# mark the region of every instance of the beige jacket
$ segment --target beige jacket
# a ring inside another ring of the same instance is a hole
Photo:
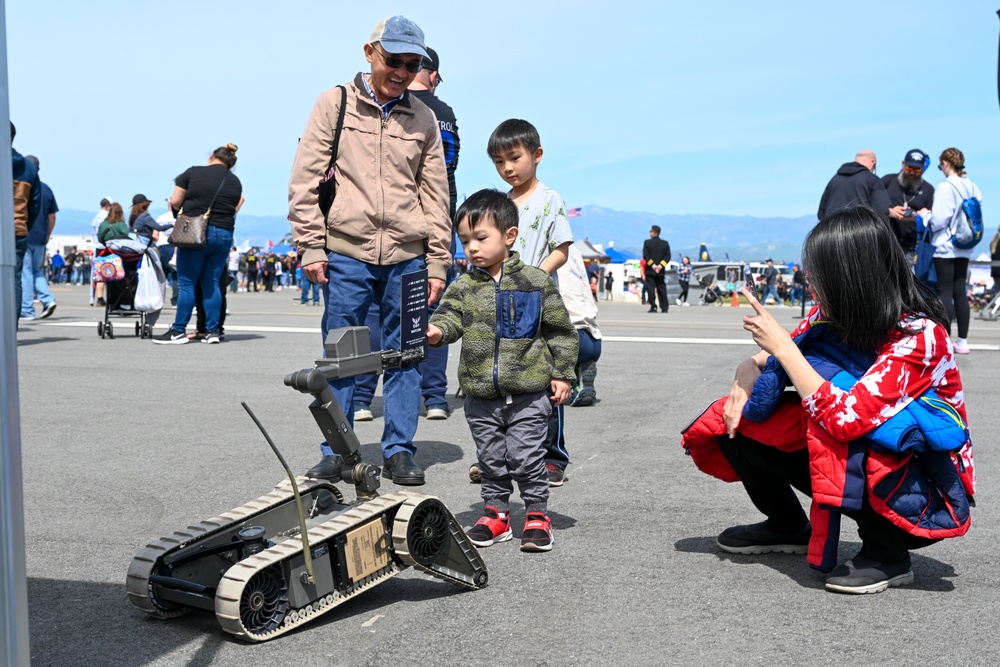
[[[381,109],[370,99],[360,74],[347,86],[347,105],[336,168],[336,198],[325,222],[318,204],[318,184],[328,168],[342,94],[336,87],[321,94],[310,115],[296,152],[289,184],[289,214],[294,242],[300,253],[303,266],[327,259],[327,250],[371,264],[390,265],[425,255],[429,277],[444,279],[451,264],[450,248],[452,233],[446,168],[438,123],[430,109],[409,93],[391,109],[389,117],[383,121]]]

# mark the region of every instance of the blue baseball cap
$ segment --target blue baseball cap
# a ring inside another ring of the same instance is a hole
[[[417,54],[427,58],[428,54],[424,44],[424,33],[416,24],[400,15],[396,15],[385,18],[377,24],[372,32],[369,43],[378,42],[387,53],[398,54]]]

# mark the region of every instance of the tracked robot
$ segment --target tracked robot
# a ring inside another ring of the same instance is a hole
[[[330,331],[326,341],[326,356],[311,367],[286,376],[283,384],[315,398],[309,408],[327,443],[344,460],[337,479],[296,478],[252,411],[243,404],[284,467],[289,478],[266,495],[149,544],[134,557],[127,575],[127,597],[140,609],[160,619],[174,618],[192,609],[214,612],[223,630],[249,642],[267,641],[306,623],[410,567],[463,588],[478,589],[488,584],[486,565],[446,505],[433,496],[404,491],[379,496],[379,468],[361,459],[358,440],[327,381],[419,363],[426,354],[423,346],[397,351],[370,351],[368,327],[349,327]],[[337,481],[355,486],[356,501],[346,503]]]

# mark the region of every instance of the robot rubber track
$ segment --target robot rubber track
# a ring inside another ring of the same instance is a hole
[[[296,478],[302,497],[328,492],[337,499],[335,511],[319,516],[307,531],[318,584],[305,584],[302,565],[303,544],[293,529],[266,536],[268,547],[240,559],[237,542],[229,542],[234,531],[262,522],[270,512],[286,512],[295,502],[291,484],[286,480],[269,493],[222,514],[155,541],[137,552],[127,574],[127,596],[136,607],[162,620],[184,614],[190,607],[163,597],[186,596],[203,608],[213,607],[222,629],[244,640],[254,642],[270,640],[303,625],[411,566],[454,585],[470,589],[484,588],[488,578],[486,566],[452,514],[436,497],[408,492],[398,492],[369,499],[354,506],[343,505],[341,493],[328,481]],[[369,558],[376,564],[362,570],[363,576],[346,577],[348,565],[342,561],[353,559]],[[230,566],[218,575],[209,567],[194,566],[203,550],[205,563],[223,561]],[[185,580],[170,572],[172,559],[196,572]],[[344,543],[360,533],[368,541],[356,539],[346,547]]]

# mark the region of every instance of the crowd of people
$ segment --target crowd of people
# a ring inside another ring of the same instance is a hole
[[[875,153],[869,150],[859,151],[852,162],[843,164],[831,179],[822,195],[817,215],[820,220],[834,213],[862,206],[870,207],[887,222],[910,264],[914,266],[921,281],[935,289],[943,303],[948,317],[946,328],[951,335],[953,320],[958,327],[954,345],[956,354],[969,354],[968,335],[970,319],[968,292],[969,261],[975,248],[955,241],[955,233],[966,217],[965,201],[981,202],[982,194],[978,186],[967,177],[965,156],[958,148],[950,147],[941,152],[936,165],[945,179],[936,188],[925,179],[932,163],[930,155],[919,149],[908,150],[903,158],[900,171],[880,177],[876,176],[877,160]],[[919,260],[921,245],[926,256],[926,270]],[[990,245],[993,260],[998,260],[995,242]],[[1000,271],[993,267],[994,276],[1000,275]]]
[[[193,336],[208,344],[222,341],[227,291],[277,291],[288,279],[301,287],[300,303],[323,303],[322,331],[369,324],[373,350],[401,347],[403,279],[416,273],[426,276],[431,356],[420,365],[391,368],[384,373],[383,476],[400,485],[423,486],[426,474],[414,457],[421,398],[429,416],[447,419],[444,345],[461,341],[458,375],[477,456],[468,477],[479,484],[484,512],[467,534],[476,546],[487,547],[513,539],[510,500],[516,482],[525,510],[520,550],[548,552],[555,544],[549,514],[550,489],[564,484],[568,463],[564,405],[591,405],[602,336],[597,322],[596,283],[575,251],[566,207],[559,193],[538,180],[544,152],[538,130],[525,119],[506,119],[483,144],[509,191],[479,190],[457,208],[454,174],[458,161],[458,127],[452,110],[434,95],[441,82],[438,54],[426,47],[420,27],[400,15],[379,21],[362,50],[370,69],[319,96],[298,142],[289,183],[289,219],[297,252],[293,258],[237,250],[232,242],[237,214],[244,202],[233,143],[176,177],[167,215],[154,221],[145,195],[135,195],[127,223],[121,205],[106,199],[94,227],[99,244],[126,233],[159,245],[164,266],[176,266],[176,313],[171,327],[153,339],[156,344],[188,344],[187,326],[196,307],[199,319]],[[930,158],[920,150],[908,151],[899,174],[877,179],[875,154],[864,150],[834,176],[821,199],[818,224],[807,237],[789,295],[817,303],[790,337],[763,304],[785,302],[776,266],[768,259],[761,298],[743,290],[755,313],[742,321],[761,351],[738,365],[731,390],[685,429],[683,444],[702,470],[728,481],[741,481],[765,522],[728,527],[716,538],[719,549],[732,554],[809,553],[809,563],[825,573],[829,591],[869,594],[914,581],[909,551],[968,531],[974,485],[973,458],[956,354],[968,354],[968,304],[964,300],[964,278],[971,252],[954,243],[954,227],[967,199],[981,200],[980,190],[966,177],[963,153],[951,147],[941,154],[938,167],[947,179],[936,191],[922,180]],[[29,224],[44,212],[36,165],[14,153],[19,272],[29,244]],[[665,287],[671,247],[655,225],[643,247],[643,273],[650,313],[670,311]],[[350,377],[329,382],[334,396],[352,422],[363,417],[373,391]],[[324,441],[309,477],[341,480],[347,453]],[[857,520],[863,547],[855,557],[836,563],[840,514]],[[938,294],[914,275],[912,239],[932,245]],[[200,219],[206,223],[203,240],[177,243],[177,234]],[[678,271],[684,302],[693,273],[689,257]],[[467,258],[468,272],[454,272],[456,233]],[[807,518],[792,489],[813,497],[814,507]],[[958,321],[958,337],[950,339],[952,317]]]

